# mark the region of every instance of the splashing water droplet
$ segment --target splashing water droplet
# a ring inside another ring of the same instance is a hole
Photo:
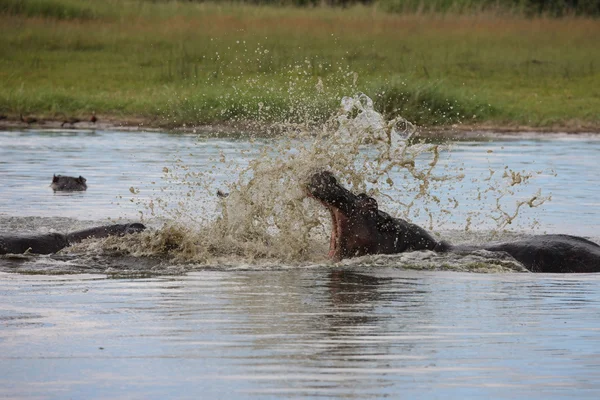
[[[318,170],[328,169],[338,177],[339,181],[355,192],[366,192],[378,198],[390,214],[409,219],[420,216],[428,219],[431,229],[440,216],[434,216],[432,209],[443,209],[446,200],[448,209],[458,207],[448,188],[443,198],[434,190],[462,180],[464,176],[458,168],[439,174],[436,170],[444,145],[415,141],[416,127],[402,117],[387,120],[375,110],[373,100],[361,93],[355,96],[342,98],[339,111],[317,129],[299,125],[279,124],[285,135],[280,140],[250,140],[259,153],[249,161],[221,151],[210,173],[191,171],[183,162],[164,170],[166,179],[172,184],[189,186],[190,190],[183,198],[172,198],[169,190],[162,192],[162,197],[151,200],[147,208],[153,215],[163,209],[170,222],[157,232],[145,234],[143,241],[136,246],[121,239],[121,249],[149,254],[167,254],[176,259],[206,263],[225,262],[282,262],[291,263],[322,262],[327,253],[330,219],[326,210],[314,201],[307,199],[303,188],[309,177]],[[214,175],[232,176],[227,185],[228,197],[215,197]],[[215,208],[219,212],[213,219],[205,216],[215,214]],[[473,218],[469,216],[467,224],[475,224]],[[269,107],[261,102],[260,109]]]

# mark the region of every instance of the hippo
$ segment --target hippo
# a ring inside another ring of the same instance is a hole
[[[55,253],[64,248],[82,241],[89,238],[103,238],[115,235],[122,236],[126,234],[137,233],[147,229],[142,223],[129,223],[127,224],[118,224],[96,227],[64,234],[58,233],[50,233],[31,236],[20,236],[16,235],[4,236],[0,236],[0,254],[21,254],[27,252],[35,254],[50,254]]]
[[[87,188],[86,179],[81,176],[77,177],[73,177],[60,175],[53,175],[52,184],[51,182],[50,187],[55,191],[85,191]]]
[[[312,175],[305,187],[307,195],[319,201],[330,211],[332,222],[329,257],[337,261],[342,259],[372,254],[392,254],[410,251],[428,250],[440,253],[448,252],[467,253],[477,250],[484,250],[507,253],[531,272],[546,273],[585,273],[600,272],[600,245],[581,237],[560,234],[538,235],[512,242],[477,245],[453,245],[445,241],[439,241],[423,228],[398,218],[394,218],[379,209],[376,200],[363,193],[356,195],[340,185],[332,173],[328,171],[322,171]]]

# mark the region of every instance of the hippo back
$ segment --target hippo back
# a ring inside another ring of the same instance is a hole
[[[22,254],[28,251],[28,252],[36,254],[50,254],[58,251],[69,245],[68,241],[65,235],[58,233],[50,233],[41,235],[28,237],[13,235],[0,237],[0,254]]]
[[[496,251],[503,251],[509,254],[532,272],[553,273],[585,273],[600,272],[600,245],[584,238],[568,235],[539,235],[514,242],[485,246],[485,250]]]
[[[89,238],[95,238],[97,239],[115,235],[120,236],[127,234],[142,232],[146,227],[140,223],[129,223],[127,224],[118,224],[96,227],[74,232],[68,233],[66,236],[70,244],[73,244]]]

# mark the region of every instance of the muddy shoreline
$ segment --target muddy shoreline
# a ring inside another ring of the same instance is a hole
[[[291,125],[269,124],[253,121],[217,122],[209,124],[190,125],[190,124],[177,125],[161,123],[155,120],[142,118],[117,118],[105,116],[98,116],[98,120],[94,123],[84,120],[73,124],[65,123],[63,119],[37,118],[36,122],[30,123],[24,122],[17,118],[7,118],[0,120],[0,130],[34,129],[51,130],[59,129],[72,130],[107,130],[132,132],[137,131],[159,131],[206,134],[212,134],[220,136],[237,135],[245,133],[257,136],[274,136],[287,130],[302,127]],[[446,137],[455,139],[475,137],[519,134],[600,134],[600,124],[575,122],[569,122],[547,126],[531,126],[507,123],[499,124],[486,122],[479,124],[457,124],[442,126],[423,126],[418,128],[419,135],[429,137]]]

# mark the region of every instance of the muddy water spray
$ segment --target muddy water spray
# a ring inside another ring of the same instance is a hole
[[[378,198],[384,209],[397,216],[425,224],[431,229],[443,222],[446,215],[459,205],[452,192],[459,189],[463,176],[460,166],[439,167],[440,152],[448,150],[447,145],[424,142],[416,136],[416,127],[401,117],[386,121],[374,108],[372,100],[363,93],[355,97],[344,97],[338,112],[317,130],[294,127],[288,130],[282,140],[254,140],[256,154],[248,164],[241,164],[237,157],[228,158],[223,151],[209,173],[190,171],[180,157],[171,168],[165,167],[165,176],[170,185],[188,185],[189,191],[181,198],[173,198],[168,189],[146,204],[145,215],[161,216],[169,221],[161,230],[142,235],[142,243],[106,242],[107,247],[126,248],[140,254],[167,254],[182,261],[209,263],[224,261],[306,263],[323,261],[329,236],[329,217],[320,205],[306,197],[302,187],[309,176],[317,170],[326,169],[333,171],[342,183],[354,191],[366,192]],[[538,206],[544,199],[541,195],[520,201],[514,213],[502,209],[501,200],[515,194],[514,187],[525,183],[530,175],[506,171],[502,178],[506,183],[491,182],[493,173],[482,184],[476,195],[483,197],[495,196],[496,208],[489,212],[471,212],[464,228],[481,217],[497,219],[496,224],[501,228],[515,219],[522,205]],[[227,199],[216,197],[215,178],[218,174],[230,176]]]

